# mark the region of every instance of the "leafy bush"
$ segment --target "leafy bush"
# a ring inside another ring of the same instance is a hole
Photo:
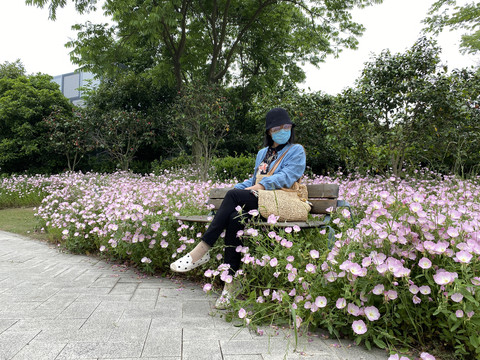
[[[158,160],[154,160],[151,165],[152,173],[158,175],[162,174],[164,170],[178,170],[188,168],[192,162],[192,158],[183,153],[178,156],[170,159]]]
[[[217,158],[212,161],[213,168],[212,172],[216,178],[220,181],[224,181],[232,179],[238,180],[239,182],[251,177],[254,170],[255,164],[255,157],[241,154],[243,155],[233,157],[229,156],[222,158]]]

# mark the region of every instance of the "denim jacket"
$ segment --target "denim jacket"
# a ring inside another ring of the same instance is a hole
[[[288,152],[281,161],[273,175],[263,178],[260,182],[265,188],[267,190],[271,190],[283,188],[290,188],[294,182],[301,178],[305,170],[306,164],[306,155],[303,147],[299,144],[292,144],[294,145],[285,146],[278,154],[278,158],[280,158],[284,152],[288,150]],[[256,159],[254,174],[251,178],[234,186],[237,189],[243,189],[255,185],[257,171],[266,154],[268,147],[265,147],[258,152]],[[271,169],[275,164],[277,160],[275,160],[270,166]]]

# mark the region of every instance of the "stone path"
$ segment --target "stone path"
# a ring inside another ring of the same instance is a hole
[[[130,269],[108,263],[93,257],[63,253],[49,244],[0,231],[0,360],[122,359],[221,360],[259,360],[304,359],[327,360],[331,359],[374,360],[388,359],[386,353],[380,350],[369,351],[345,342],[341,343],[318,336],[301,337],[297,351],[293,350],[293,340],[286,330],[265,328],[265,335],[259,336],[245,328],[236,327],[223,319],[224,313],[212,309],[215,298],[205,295],[199,285],[183,281],[161,278],[140,276]]]

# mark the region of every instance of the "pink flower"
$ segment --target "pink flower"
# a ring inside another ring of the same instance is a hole
[[[310,256],[314,259],[318,259],[319,257],[319,252],[316,250],[311,250],[310,252]]]
[[[366,333],[367,331],[367,327],[365,323],[361,320],[357,320],[352,323],[352,328],[355,333],[360,335]]]
[[[148,264],[152,262],[152,260],[146,257],[143,257],[141,260],[142,263],[146,263]]]
[[[480,277],[475,277],[471,279],[472,284],[478,286],[480,286]]]
[[[376,285],[372,291],[375,295],[379,295],[383,294],[384,289],[384,285],[383,284],[379,284],[377,285]]]
[[[336,307],[339,309],[341,309],[345,308],[346,304],[346,300],[344,298],[341,298],[337,299],[336,303]]]
[[[423,258],[419,260],[418,264],[421,268],[426,269],[430,268],[432,265],[431,261],[427,258],[423,257]]]
[[[371,321],[375,321],[379,319],[380,318],[380,314],[378,310],[375,306],[368,306],[370,307],[365,307],[364,311],[367,318]]]
[[[458,318],[462,318],[464,316],[464,312],[462,310],[458,310],[455,312],[455,316]]]
[[[296,232],[300,232],[301,230],[301,229],[298,225],[294,225],[293,227],[293,231]]]
[[[349,303],[347,307],[347,311],[352,315],[357,316],[360,314],[360,310],[359,307],[352,303]]]
[[[421,210],[422,210],[422,205],[418,203],[415,202],[410,204],[410,209],[411,211],[416,213]]]
[[[273,215],[275,214],[270,214],[267,219],[267,223],[270,224],[276,224],[278,220],[278,216]]]
[[[303,322],[302,318],[297,315],[296,318],[296,327],[298,328],[300,327],[302,322]]]
[[[455,238],[459,236],[459,233],[457,228],[455,228],[449,227],[447,231],[447,233],[451,238]]]
[[[420,356],[421,359],[424,360],[436,360],[436,358],[432,355],[426,352],[422,352]]]
[[[274,239],[277,235],[275,231],[270,231],[267,235],[269,238]]]
[[[417,304],[421,303],[421,299],[416,295],[415,294],[412,298],[412,302],[415,304]]]
[[[249,211],[248,214],[252,216],[258,216],[259,214],[258,210],[257,209],[253,209]]]
[[[362,263],[362,267],[366,267],[365,268],[371,265],[372,261],[373,260],[369,257],[365,257],[364,259],[363,257]]]
[[[395,355],[391,355],[387,360],[410,360],[410,358],[403,356],[400,357],[399,354],[393,354]]]
[[[283,230],[288,234],[292,232],[292,227],[287,227]]]
[[[439,270],[433,277],[435,282],[439,285],[447,285],[453,283],[453,282],[458,275],[455,273],[451,273],[447,271],[443,270],[444,271]]]
[[[387,299],[394,300],[396,299],[398,295],[396,291],[394,290],[387,290],[389,291],[385,292],[385,296]]]
[[[288,256],[287,256],[286,260],[289,262],[293,262],[294,260],[294,256],[290,256],[292,255]]]
[[[318,296],[315,301],[315,305],[320,308],[322,308],[326,306],[327,305],[327,301],[326,297],[322,296]]]
[[[315,273],[316,271],[316,266],[310,263],[306,265],[306,270],[304,270],[308,273]]]
[[[462,301],[463,297],[463,295],[459,293],[453,293],[451,297],[452,301],[456,302],[458,303]]]
[[[238,317],[242,319],[245,318],[245,317],[247,313],[245,309],[243,308],[241,308],[238,312]]]
[[[431,293],[431,290],[429,286],[427,285],[423,285],[425,286],[420,286],[419,289],[420,293],[424,295],[427,295]]]
[[[457,251],[456,256],[457,260],[462,263],[469,263],[471,260],[473,256],[472,254],[467,251],[463,250],[458,252]]]
[[[270,266],[272,267],[276,267],[278,264],[278,260],[275,258],[274,258],[270,260]]]
[[[417,286],[413,284],[414,285],[410,285],[409,290],[413,295],[414,293],[414,295],[418,293],[419,289],[418,286]]]
[[[206,292],[210,291],[212,288],[212,284],[208,283],[203,286],[203,291]]]
[[[329,272],[324,275],[328,282],[333,282],[337,279],[338,275],[335,272],[331,271]]]

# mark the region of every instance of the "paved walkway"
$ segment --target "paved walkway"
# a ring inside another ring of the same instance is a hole
[[[65,359],[118,359],[225,360],[336,359],[374,360],[387,359],[386,353],[379,350],[368,351],[345,342],[332,341],[321,336],[302,336],[297,351],[293,351],[293,340],[286,330],[266,328],[266,335],[259,336],[245,328],[236,327],[223,319],[224,313],[211,309],[215,299],[204,294],[200,286],[192,283],[161,278],[140,276],[130,269],[102,261],[93,257],[63,253],[51,245],[0,231],[0,359],[58,360]]]

